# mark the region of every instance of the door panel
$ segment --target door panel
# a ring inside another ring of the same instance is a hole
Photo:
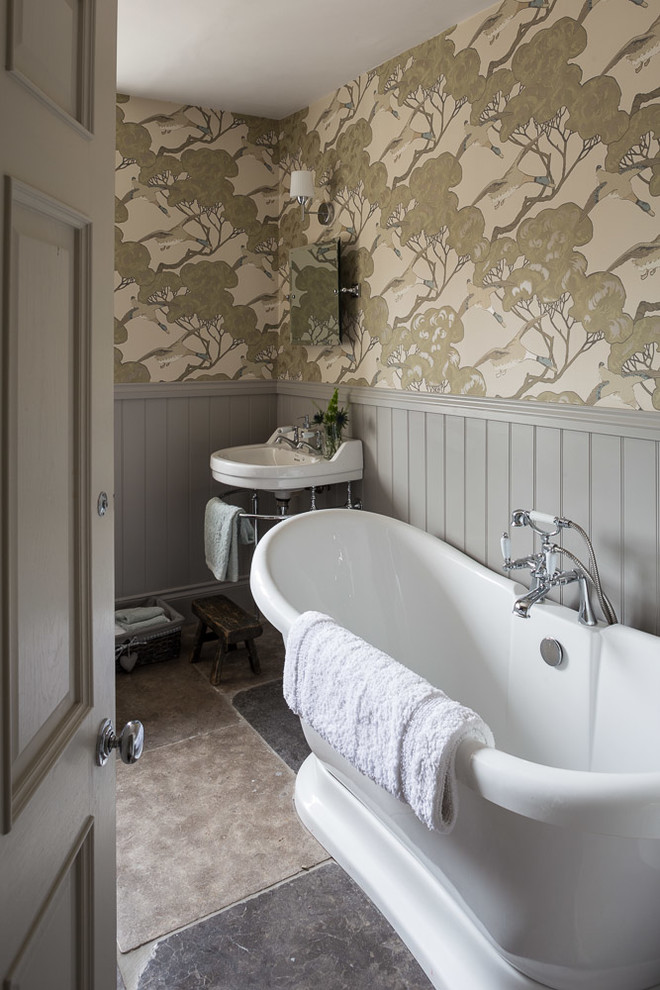
[[[88,313],[84,301],[90,298],[89,236],[87,220],[24,185],[7,180],[8,230],[6,253],[8,319],[5,334],[7,455],[4,460],[7,483],[7,518],[14,520],[7,539],[6,585],[10,606],[6,619],[9,644],[9,687],[4,717],[11,730],[4,790],[11,797],[4,822],[6,830],[59,756],[89,709],[91,676],[90,605],[86,584],[89,521],[82,468],[88,461],[86,365]],[[34,272],[39,272],[39,293],[34,288]]]
[[[112,311],[116,0],[0,0],[0,49],[8,52],[5,71],[0,71],[0,174],[2,178],[2,309],[0,313],[0,694],[0,826],[0,987],[4,990],[114,990],[116,983],[114,795],[114,761],[101,768],[95,764],[96,737],[103,719],[114,716],[113,513],[96,514],[98,492],[112,493]]]
[[[50,975],[48,985],[50,990],[93,990],[93,975],[91,964],[93,949],[90,922],[92,915],[92,823],[91,818],[85,825],[79,839],[75,844],[9,970],[6,982],[7,990],[44,990],[42,960],[49,959]]]
[[[90,0],[51,0],[46,5],[40,0],[9,0],[8,7],[7,68],[19,82],[32,90],[33,95],[67,118],[74,125],[91,132],[94,83],[93,68],[94,20],[94,3]]]

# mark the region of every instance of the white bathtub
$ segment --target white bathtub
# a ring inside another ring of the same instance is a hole
[[[429,831],[408,808],[352,768],[307,726],[303,726],[313,752],[297,776],[296,803],[301,819],[377,904],[405,940],[436,987],[445,990],[531,990],[541,984],[561,990],[643,990],[660,987],[660,639],[623,626],[579,626],[575,612],[552,602],[534,606],[527,621],[511,614],[523,587],[489,570],[435,538],[404,523],[367,512],[333,509],[301,514],[272,528],[255,550],[250,586],[261,611],[285,636],[297,614],[309,609],[321,610],[481,714],[496,736],[494,750],[464,743],[458,755],[459,811],[456,826],[448,836]],[[544,636],[557,639],[566,651],[563,666],[554,669],[541,660],[539,645]]]

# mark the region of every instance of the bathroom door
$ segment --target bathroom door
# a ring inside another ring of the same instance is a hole
[[[2,184],[2,307],[0,311],[0,628],[2,640],[0,693],[0,985],[6,990],[110,990],[116,986],[114,843],[114,759],[103,768],[95,765],[95,742],[102,719],[114,716],[112,477],[112,254],[116,0],[1,0],[0,47],[7,61],[0,69],[0,180]],[[102,490],[108,494],[109,510],[100,516],[96,503]]]

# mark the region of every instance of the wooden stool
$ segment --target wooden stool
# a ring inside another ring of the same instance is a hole
[[[216,686],[220,681],[223,661],[228,650],[235,649],[238,642],[244,641],[249,657],[250,666],[254,674],[260,674],[260,665],[256,648],[252,641],[263,633],[262,625],[253,617],[224,595],[217,595],[194,600],[191,604],[192,611],[199,619],[193,650],[190,657],[190,662],[198,662],[203,643],[207,640],[217,638],[219,642],[212,671],[210,677],[210,683]]]

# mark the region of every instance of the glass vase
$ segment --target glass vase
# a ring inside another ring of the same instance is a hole
[[[336,424],[325,424],[322,439],[322,450],[324,458],[329,460],[334,456],[342,442],[341,433],[337,428]]]

